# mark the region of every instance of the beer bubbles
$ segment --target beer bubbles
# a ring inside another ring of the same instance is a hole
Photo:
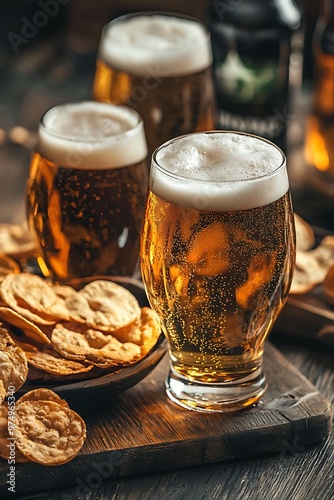
[[[171,400],[186,408],[201,411],[230,411],[248,407],[257,402],[266,389],[266,379],[261,366],[265,340],[287,298],[293,275],[295,252],[294,223],[284,154],[274,145],[261,138],[234,132],[213,131],[206,133],[195,133],[173,139],[157,149],[152,159],[149,186],[140,251],[142,276],[152,308],[156,311],[169,344],[171,367],[166,383],[167,393]]]
[[[175,136],[196,131],[210,130],[214,128],[214,93],[212,77],[212,52],[209,32],[204,24],[195,19],[166,13],[154,13],[147,12],[126,15],[116,18],[103,28],[97,59],[93,93],[95,101],[125,104],[136,110],[144,121],[150,156],[156,147]]]
[[[147,188],[147,147],[142,120],[134,110],[122,106],[86,101],[65,104],[52,108],[42,117],[39,127],[39,138],[36,150],[32,157],[27,192],[27,204],[29,225],[37,243],[39,264],[44,275],[56,281],[68,282],[74,279],[102,275],[120,275],[133,276],[137,269],[139,249],[139,239]]]

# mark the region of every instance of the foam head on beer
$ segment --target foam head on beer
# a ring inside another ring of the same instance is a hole
[[[202,210],[220,211],[243,210],[259,207],[275,201],[285,195],[289,187],[288,178],[285,166],[285,157],[279,148],[265,140],[254,136],[230,132],[223,132],[198,133],[191,134],[171,140],[163,145],[156,151],[153,160],[157,168],[151,170],[150,188],[158,196],[175,204]]]
[[[124,106],[88,101],[84,101],[57,106],[44,113],[39,130],[38,152],[51,161],[64,167],[87,169],[97,169],[116,168],[138,163],[145,159],[147,155],[147,145],[142,120],[136,112]]]
[[[99,50],[99,57],[106,63],[115,68],[139,75],[168,76],[179,76],[199,72],[209,67],[212,62],[212,54],[209,31],[198,20],[159,14],[149,15],[139,14],[132,16],[124,16],[106,26],[104,30]]]

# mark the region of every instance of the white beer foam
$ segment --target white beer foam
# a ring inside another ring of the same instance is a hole
[[[209,67],[212,62],[212,52],[209,31],[199,21],[158,14],[160,15],[143,15],[120,18],[106,26],[103,32],[99,50],[99,57],[112,67],[142,76],[148,75],[152,77],[179,76],[201,71]]]
[[[49,160],[64,167],[83,169],[100,169],[115,168],[137,163],[146,158],[147,154],[147,148],[146,139],[141,119],[137,113],[130,109],[122,106],[91,101],[85,101],[76,103],[70,103],[54,107],[44,114],[39,130],[39,136],[38,151]]]
[[[161,168],[152,168],[152,172],[150,184],[151,190],[160,197],[176,204],[202,210],[216,211],[243,210],[262,206],[277,200],[285,194],[289,187],[287,172],[285,166],[285,158],[279,149],[267,142],[257,137],[230,132],[194,133],[169,142],[156,152],[156,162]]]

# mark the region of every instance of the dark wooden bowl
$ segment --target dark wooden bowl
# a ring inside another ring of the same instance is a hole
[[[161,334],[154,348],[142,359],[132,365],[122,368],[98,377],[85,380],[66,382],[50,383],[38,381],[28,381],[18,392],[18,397],[28,391],[34,389],[41,387],[46,387],[52,390],[67,401],[71,407],[79,409],[92,409],[92,411],[105,405],[119,394],[135,385],[145,378],[155,367],[163,357],[167,349],[167,344],[164,335]],[[149,306],[146,294],[142,283],[136,279],[119,277],[106,277],[102,276],[93,278],[94,279],[111,279],[126,288],[135,295],[141,307]],[[90,281],[92,281],[92,277],[89,279],[77,280],[70,284],[76,288],[79,288]]]

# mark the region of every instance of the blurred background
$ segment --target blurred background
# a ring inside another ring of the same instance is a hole
[[[24,193],[31,150],[34,144],[38,122],[42,114],[52,106],[69,100],[91,98],[97,51],[102,28],[108,21],[124,13],[148,10],[166,10],[191,15],[206,23],[211,6],[219,7],[217,0],[199,0],[193,3],[186,0],[148,0],[144,1],[128,0],[117,1],[105,0],[14,0],[10,1],[0,0],[0,39],[0,222],[20,222],[25,218]],[[296,91],[288,125],[290,138],[288,156],[290,163],[294,163],[297,173],[291,168],[292,180],[298,179],[302,165],[300,154],[304,138],[304,120],[308,111],[313,82],[314,62],[312,51],[312,37],[321,6],[321,0],[300,0],[299,5],[304,16],[297,41],[297,55],[293,61],[292,76]],[[312,222],[312,212],[308,210],[306,204],[305,215]]]
[[[118,1],[102,0],[14,0],[10,2],[1,0],[0,5],[0,164],[0,223],[9,222],[21,222],[24,217],[24,190],[29,165],[30,149],[33,145],[38,122],[44,111],[54,105],[74,99],[90,98],[95,68],[96,55],[102,28],[111,19],[124,13],[143,10],[166,10],[190,14],[200,19],[204,19],[208,2],[204,1],[192,2],[177,0]]]

